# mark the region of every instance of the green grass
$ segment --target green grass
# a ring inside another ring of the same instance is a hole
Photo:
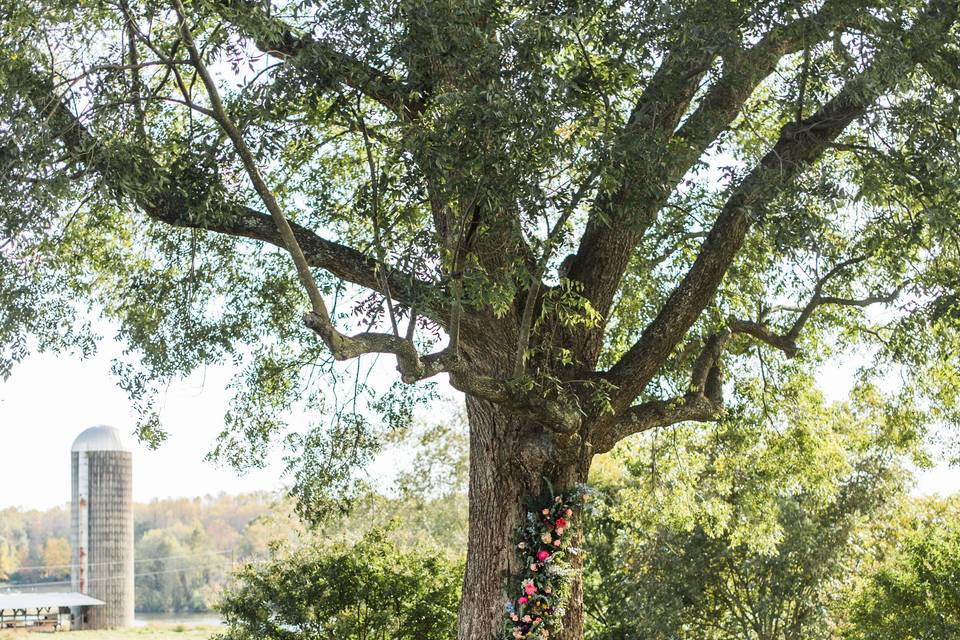
[[[168,625],[158,624],[149,626],[115,630],[93,631],[78,631],[56,636],[64,639],[85,640],[208,640],[218,631],[214,627],[183,625]],[[39,636],[21,631],[0,631],[0,640],[36,640]]]

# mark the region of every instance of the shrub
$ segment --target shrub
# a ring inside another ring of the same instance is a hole
[[[219,608],[227,625],[227,632],[220,637],[226,640],[275,639],[320,639],[446,640],[456,637],[457,610],[462,576],[461,567],[440,555],[417,550],[411,551],[400,550],[390,541],[390,529],[375,529],[362,537],[355,545],[329,544],[306,547],[290,552],[277,552],[264,564],[246,566],[237,573],[235,581],[225,592]]]

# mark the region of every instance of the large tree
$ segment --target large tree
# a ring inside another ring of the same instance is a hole
[[[309,506],[369,456],[377,437],[355,405],[315,391],[315,367],[377,353],[394,356],[403,384],[443,375],[466,396],[470,433],[470,542],[459,624],[460,640],[485,640],[501,629],[514,532],[525,516],[524,499],[584,481],[593,457],[634,433],[687,421],[714,421],[730,406],[774,394],[780,368],[815,370],[858,349],[876,356],[871,373],[900,372],[902,412],[926,393],[925,416],[952,418],[957,333],[958,45],[955,0],[854,2],[842,0],[600,0],[515,3],[504,1],[3,0],[0,4],[0,137],[4,372],[33,345],[92,349],[86,302],[113,321],[134,357],[116,365],[123,383],[151,417],[150,399],[173,376],[232,358],[247,364],[218,454],[238,464],[260,455],[282,429],[288,405],[336,413],[328,428],[287,435],[302,503]],[[565,623],[569,638],[582,635],[582,589],[574,578]],[[401,418],[411,399],[393,388],[373,404]],[[161,424],[147,418],[140,433],[162,439]],[[728,381],[763,380],[761,395]]]

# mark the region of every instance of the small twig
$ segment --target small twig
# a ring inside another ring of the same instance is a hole
[[[808,80],[811,54],[810,56],[810,46],[803,46],[803,58],[799,83],[796,116],[796,120],[797,126],[801,124],[803,120],[804,103]],[[805,20],[801,12],[800,19]]]
[[[594,180],[599,173],[599,169],[595,168],[588,176],[571,199],[570,203],[556,221],[547,236],[542,254],[525,300],[518,337],[518,343],[515,355],[513,377],[518,378],[523,375],[536,303],[542,284],[543,276],[559,237],[566,223],[590,188]]]
[[[135,24],[126,0],[121,0],[121,7],[125,17],[124,32],[126,36],[130,68],[131,84],[131,94],[133,98],[133,105],[136,121],[136,130],[141,144],[147,144],[147,138],[145,126],[146,119],[142,97],[142,82],[139,71],[139,58],[137,49]]]
[[[728,319],[728,325],[733,332],[749,335],[784,352],[789,359],[797,355],[797,341],[803,329],[816,310],[825,305],[847,306],[864,308],[876,304],[889,304],[896,300],[905,285],[901,285],[889,294],[868,296],[863,298],[851,298],[822,295],[822,291],[828,282],[846,268],[862,262],[870,258],[869,253],[839,262],[824,275],[817,280],[811,298],[803,308],[795,308],[780,306],[768,311],[794,310],[800,312],[786,333],[780,334],[774,332],[765,324],[763,316],[755,321],[732,318]]]

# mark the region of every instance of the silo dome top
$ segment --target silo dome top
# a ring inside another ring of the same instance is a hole
[[[125,444],[119,431],[113,427],[100,425],[89,428],[82,432],[75,440],[72,446],[71,452],[100,451],[130,451],[129,447]]]

